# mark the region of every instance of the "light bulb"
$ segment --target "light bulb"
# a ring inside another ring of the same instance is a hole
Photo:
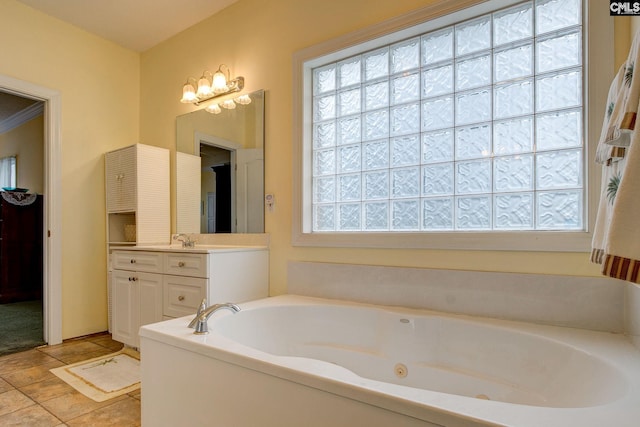
[[[213,92],[210,84],[208,79],[203,75],[200,79],[199,78],[198,85],[197,96],[203,98],[201,97],[206,97],[210,96]]]
[[[246,105],[251,103],[251,99],[249,95],[245,94],[246,95],[242,95],[235,99],[236,103],[243,105]]]
[[[228,91],[229,87],[228,89],[226,78],[224,74],[219,70],[213,76],[213,82],[212,84],[213,88],[213,92],[217,94],[223,93]]]
[[[236,108],[236,104],[235,103],[232,99],[228,99],[228,100],[223,101],[222,106],[223,108],[228,109],[234,109]]]
[[[206,111],[213,114],[218,114],[222,111],[220,107],[217,103],[214,103],[206,107]]]
[[[197,100],[195,90],[192,84],[188,83],[186,83],[183,87],[183,95],[180,101],[180,102],[185,103],[191,103]]]

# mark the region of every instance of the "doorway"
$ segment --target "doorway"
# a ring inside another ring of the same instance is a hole
[[[51,345],[62,343],[62,308],[61,271],[61,210],[59,202],[61,167],[60,140],[61,98],[59,92],[41,86],[8,76],[0,75],[0,92],[35,101],[42,105],[43,127],[43,169],[42,173],[43,187],[42,193],[47,195],[43,202],[41,225],[42,248],[42,284],[41,288],[42,294],[40,310],[43,341]]]
[[[232,228],[231,203],[232,199],[231,194],[231,168],[229,163],[212,166],[211,168],[215,174],[215,179],[216,185],[214,211],[213,213],[209,213],[209,216],[215,217],[215,233],[230,233]]]
[[[234,151],[224,148],[201,142],[199,152],[201,160],[201,184],[202,194],[207,202],[202,213],[201,224],[201,230],[208,233],[230,233],[235,231],[233,192],[234,184],[234,177],[232,171],[234,167]]]
[[[0,320],[0,356],[44,345],[43,306],[42,302],[43,288],[43,267],[44,223],[43,208],[44,186],[44,102],[6,92],[0,90]]]
[[[210,198],[215,198],[215,208],[220,211],[224,210],[228,217],[230,209],[230,225],[216,225],[217,232],[246,233],[262,233],[264,229],[264,210],[263,206],[264,194],[264,150],[260,148],[243,148],[240,144],[217,137],[196,132],[194,142],[194,155],[200,158],[200,175],[196,179],[200,179],[200,229],[202,233],[210,233],[212,221],[208,221],[213,215],[207,215]],[[216,188],[217,175],[224,181],[219,192]]]

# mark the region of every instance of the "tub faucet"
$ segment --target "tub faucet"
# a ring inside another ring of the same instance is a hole
[[[182,242],[182,247],[185,248],[194,248],[196,241],[192,237],[192,235],[188,234],[181,233],[173,236],[173,240],[177,240]]]
[[[195,328],[194,334],[199,335],[208,334],[208,324],[207,322],[210,316],[215,312],[221,309],[228,309],[235,313],[241,311],[240,307],[235,304],[229,303],[215,304],[206,308],[206,301],[204,298],[193,320],[189,323],[188,327]]]

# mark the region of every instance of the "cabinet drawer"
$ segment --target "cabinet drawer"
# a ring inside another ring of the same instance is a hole
[[[195,314],[203,298],[206,298],[206,290],[208,279],[200,278],[166,275],[164,277],[164,308],[163,313],[165,316],[178,317]]]
[[[207,254],[194,254],[172,253],[165,253],[164,262],[164,272],[167,274],[205,278],[207,277]]]
[[[158,252],[125,251],[113,251],[112,256],[113,265],[111,266],[115,269],[146,272],[162,273],[162,253]]]

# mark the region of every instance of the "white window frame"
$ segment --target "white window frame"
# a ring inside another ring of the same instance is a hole
[[[311,104],[312,95],[311,76],[313,68],[329,61],[348,57],[385,44],[389,44],[458,22],[516,4],[523,0],[463,0],[457,1],[441,0],[433,5],[373,26],[296,52],[293,57],[293,190],[292,245],[297,246],[483,250],[574,252],[589,252],[600,190],[600,168],[595,165],[595,149],[600,133],[609,84],[614,74],[613,48],[614,44],[613,21],[606,7],[596,0],[586,0],[583,12],[584,50],[583,90],[585,143],[584,147],[585,183],[584,213],[585,231],[494,231],[472,232],[459,231],[445,232],[311,232],[312,211],[311,170],[312,157]]]

